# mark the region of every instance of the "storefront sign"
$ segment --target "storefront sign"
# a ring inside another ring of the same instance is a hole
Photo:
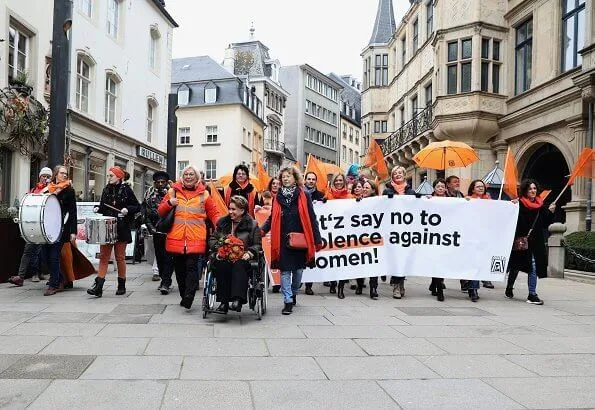
[[[138,146],[137,149],[137,155],[140,157],[145,158],[158,163],[162,165],[164,165],[166,160],[165,156],[147,148],[142,146]]]

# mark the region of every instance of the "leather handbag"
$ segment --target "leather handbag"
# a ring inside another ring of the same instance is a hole
[[[513,242],[512,250],[515,251],[523,251],[528,250],[529,247],[528,240],[532,232],[538,217],[539,217],[539,213],[535,218],[531,227],[528,232],[529,233],[525,236],[516,237]]]
[[[168,233],[172,229],[175,217],[176,208],[174,205],[168,212],[168,213],[161,217],[159,219],[155,226],[156,231],[162,233]],[[175,190],[173,193],[173,198],[175,198]]]
[[[287,234],[288,243],[287,241],[287,243],[289,248],[294,249],[307,249],[308,247],[305,235],[304,233],[294,232]]]

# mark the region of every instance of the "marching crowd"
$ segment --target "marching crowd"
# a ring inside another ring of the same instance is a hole
[[[108,170],[108,183],[103,190],[100,202],[93,212],[117,219],[117,242],[100,245],[99,267],[94,283],[87,293],[96,297],[102,297],[109,260],[114,252],[118,274],[116,295],[124,295],[126,291],[126,245],[132,242],[131,227],[135,214],[142,213],[142,219],[153,239],[156,270],[152,280],[160,281],[158,291],[165,295],[172,291],[172,276],[175,271],[182,306],[189,310],[193,304],[207,260],[211,260],[217,283],[217,312],[240,311],[247,300],[250,261],[257,260],[262,251],[262,236],[270,235],[270,268],[280,270],[280,284],[272,292],[280,292],[284,300],[283,315],[290,315],[296,303],[304,269],[314,266],[315,254],[323,246],[313,202],[352,198],[358,201],[375,196],[418,195],[406,181],[406,170],[399,166],[392,169],[389,180],[381,193],[375,181],[363,176],[349,177],[342,173],[334,174],[325,193],[317,189],[318,175],[313,171],[304,175],[295,167],[284,167],[277,177],[271,178],[266,188],[259,192],[251,181],[248,168],[243,164],[234,168],[231,182],[221,192],[212,184],[208,186],[203,180],[201,171],[193,166],[186,166],[177,182],[173,182],[165,171],[154,172],[152,185],[141,204],[126,181],[127,173],[116,165]],[[8,280],[16,286],[22,286],[27,270],[33,270],[33,281],[44,280],[40,270],[40,262],[46,265],[50,275],[44,295],[51,296],[72,286],[73,276],[65,274],[65,264],[72,264],[64,254],[64,244],[71,244],[73,249],[77,231],[76,191],[68,177],[68,168],[60,164],[52,170],[46,167],[41,170],[38,183],[30,192],[55,194],[60,202],[64,224],[60,240],[52,244],[26,244],[18,274]],[[545,228],[553,221],[554,203],[545,208],[538,183],[533,180],[521,181],[519,192],[519,212],[506,286],[505,297],[513,298],[513,286],[520,270],[528,274],[528,304],[544,304],[536,293],[537,279],[546,276]],[[460,179],[454,176],[433,181],[432,198],[456,197],[472,199],[491,200],[483,180],[472,181],[466,194],[460,191]],[[217,252],[221,236],[238,238],[240,252],[237,258],[221,258]],[[471,301],[478,302],[480,282],[475,280],[460,280],[461,291],[467,292]],[[405,277],[393,275],[389,278],[395,300],[405,297]],[[444,279],[433,277],[428,290],[440,301],[444,301]],[[340,299],[344,299],[347,280],[323,283]],[[378,276],[368,277],[369,298],[378,299]],[[358,278],[351,287],[360,296],[365,288],[365,278]],[[314,295],[312,283],[304,283],[305,295]],[[493,288],[492,282],[483,281],[483,287]]]

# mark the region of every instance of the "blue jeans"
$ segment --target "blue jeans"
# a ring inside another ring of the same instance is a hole
[[[302,275],[303,273],[303,269],[298,269],[291,271],[281,271],[281,287],[280,289],[284,299],[284,303],[293,303],[293,295],[298,293],[301,282]]]
[[[478,280],[469,280],[468,283],[468,289],[478,289],[480,288],[479,283],[481,282]]]
[[[532,256],[532,262],[531,271],[528,275],[528,287],[529,295],[536,295],[536,291],[538,276],[537,278],[535,260]],[[518,270],[510,270],[507,284],[507,288],[512,288],[519,272]]]
[[[48,286],[54,288],[58,288],[62,281],[62,275],[60,267],[60,257],[61,251],[63,244],[62,242],[58,242],[53,244],[45,244],[41,246],[41,255],[42,259],[47,266],[50,272],[50,276]]]

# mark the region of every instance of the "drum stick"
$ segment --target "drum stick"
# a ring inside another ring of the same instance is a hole
[[[103,204],[107,207],[119,212],[121,212],[121,210],[112,206],[111,206],[107,204]]]

